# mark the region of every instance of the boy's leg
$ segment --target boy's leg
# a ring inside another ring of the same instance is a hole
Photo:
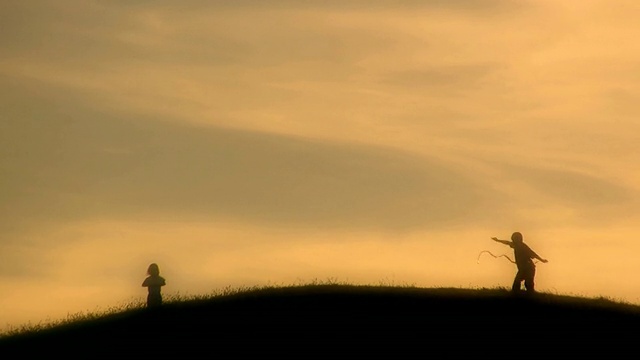
[[[527,272],[524,281],[527,292],[531,293],[535,292],[534,286],[535,268],[533,268],[528,271]]]
[[[525,288],[527,292],[531,293],[535,292],[534,286],[534,282],[533,278],[529,278],[524,281],[525,285]]]
[[[520,290],[522,281],[524,280],[523,272],[519,270],[518,271],[514,279],[512,286],[512,291],[515,292]]]

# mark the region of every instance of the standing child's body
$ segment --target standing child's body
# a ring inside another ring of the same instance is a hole
[[[502,243],[509,246],[514,249],[515,262],[518,270],[514,279],[512,286],[512,291],[520,291],[521,283],[524,281],[525,288],[528,293],[532,293],[535,291],[534,286],[534,280],[536,268],[533,259],[537,259],[544,263],[548,262],[547,260],[542,258],[527,245],[523,241],[523,235],[519,232],[514,232],[511,237],[511,241],[503,240],[493,237],[494,241]]]
[[[162,303],[161,287],[166,285],[165,279],[159,275],[160,271],[158,265],[153,263],[148,266],[147,273],[148,277],[143,281],[142,286],[148,288],[147,307],[155,307],[161,305]]]

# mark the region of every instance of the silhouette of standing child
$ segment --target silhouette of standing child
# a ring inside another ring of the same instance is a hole
[[[147,307],[155,307],[161,305],[162,303],[161,287],[166,285],[165,279],[159,275],[160,272],[157,263],[153,263],[148,266],[147,273],[148,277],[146,277],[141,286],[148,288]]]
[[[534,293],[534,280],[536,268],[533,259],[537,259],[544,263],[548,263],[548,260],[542,258],[527,245],[523,241],[523,235],[519,232],[514,232],[511,236],[511,241],[503,240],[493,237],[492,240],[509,246],[514,249],[515,262],[518,270],[514,279],[512,286],[512,291],[519,291],[521,288],[521,283],[524,281],[525,288],[528,293]]]

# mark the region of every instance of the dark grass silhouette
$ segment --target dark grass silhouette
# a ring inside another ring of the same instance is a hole
[[[0,354],[14,354],[22,358],[42,358],[47,357],[68,359],[123,358],[185,359],[202,358],[385,358],[458,358],[470,356],[478,358],[552,358],[602,355],[611,358],[634,356],[640,340],[640,307],[604,299],[595,299],[540,293],[529,295],[515,295],[505,289],[418,288],[414,287],[338,285],[301,285],[249,290],[223,296],[165,303],[161,307],[132,309],[86,321],[73,322],[37,331],[19,333],[0,338]]]

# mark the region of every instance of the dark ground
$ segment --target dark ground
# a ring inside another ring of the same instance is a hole
[[[555,295],[517,296],[501,290],[475,290],[324,286],[272,290],[191,303],[166,304],[156,310],[143,309],[120,314],[87,324],[55,328],[32,336],[21,336],[0,340],[0,357],[4,359],[37,359],[41,358],[80,359],[106,358],[111,359],[180,359],[331,358],[383,359],[500,358],[633,358],[640,347],[640,311],[605,301],[572,299]]]

